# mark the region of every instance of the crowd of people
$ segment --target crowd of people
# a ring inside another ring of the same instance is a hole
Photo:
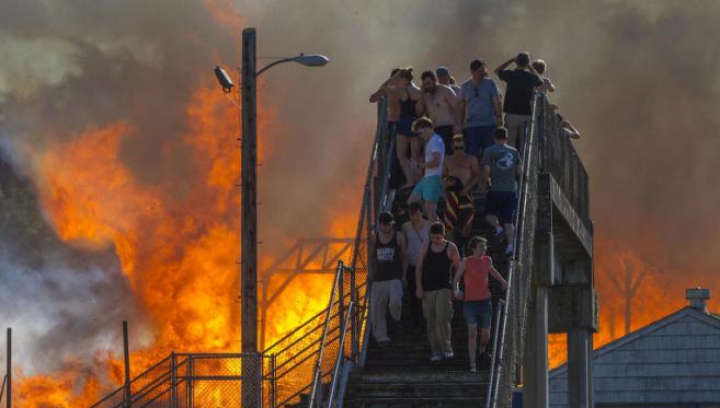
[[[421,73],[421,86],[416,86],[412,67],[393,69],[390,76],[370,98],[373,103],[386,96],[388,103],[388,138],[395,145],[397,162],[403,182],[399,183],[399,189],[409,192],[407,203],[409,221],[395,226],[395,216],[390,212],[380,213],[375,241],[375,262],[369,278],[372,283],[370,306],[371,331],[378,346],[385,349],[393,345],[387,331],[402,332],[402,301],[404,292],[411,296],[411,329],[419,330],[425,324],[433,362],[454,358],[451,342],[451,321],[453,314],[453,298],[463,301],[463,316],[468,328],[468,346],[471,371],[477,371],[476,356],[478,335],[480,339],[480,352],[486,356],[493,311],[489,287],[489,276],[494,276],[505,290],[508,285],[487,254],[488,240],[482,236],[470,236],[477,209],[474,202],[473,190],[485,194],[484,218],[496,237],[507,242],[504,254],[511,257],[514,252],[514,222],[518,193],[518,182],[523,166],[522,152],[526,130],[531,120],[533,94],[556,92],[556,85],[546,76],[547,64],[539,59],[532,62],[528,53],[523,52],[501,64],[492,72],[506,85],[504,94],[490,76],[482,58],[470,62],[470,78],[458,85],[446,66]],[[581,135],[566,119],[559,117],[565,136],[576,139]],[[557,111],[557,105],[550,104],[551,109]],[[438,202],[445,203],[438,212]]]

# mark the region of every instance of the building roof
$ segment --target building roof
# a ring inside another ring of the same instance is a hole
[[[720,401],[720,317],[702,312],[692,307],[686,307],[595,350],[593,354],[593,373],[596,404],[677,404],[715,402]],[[549,378],[551,407],[564,407],[567,403],[567,366],[563,365],[551,371]]]

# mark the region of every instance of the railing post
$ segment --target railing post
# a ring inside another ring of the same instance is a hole
[[[357,361],[358,352],[359,346],[358,336],[359,330],[358,325],[359,319],[357,303],[356,271],[356,269],[353,265],[350,269],[351,301],[352,305],[356,305],[353,309],[351,324],[351,360],[355,362]]]
[[[7,380],[6,384],[7,388],[6,399],[6,408],[12,408],[12,329],[7,327],[7,347],[6,364],[7,370],[6,375]]]
[[[338,318],[339,326],[343,325],[344,308],[345,310],[344,303],[344,293],[345,295],[344,286],[344,278],[345,268],[344,264],[341,259],[338,264],[339,272],[338,293],[339,297],[338,302]]]
[[[187,400],[187,404],[188,408],[193,408],[194,404],[194,359],[192,355],[188,356],[187,379],[187,385],[188,389]]]
[[[125,387],[124,396],[125,402],[124,404],[125,408],[130,408],[132,405],[132,398],[130,380],[130,366],[129,349],[128,326],[127,321],[123,321],[123,340],[124,362]]]
[[[270,400],[270,408],[275,408],[276,404],[276,355],[273,353],[270,357],[270,396],[269,394]]]
[[[171,395],[170,408],[177,408],[177,365],[176,356],[175,352],[171,352]]]

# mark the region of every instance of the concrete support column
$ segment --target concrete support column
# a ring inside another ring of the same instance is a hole
[[[568,404],[570,408],[593,408],[592,362],[592,350],[593,344],[591,331],[583,328],[573,328],[568,333],[567,339],[568,343]]]
[[[524,360],[524,383],[523,400],[524,406],[536,408],[547,408],[549,404],[548,359],[548,288],[544,286],[533,285],[532,289],[533,293],[530,305],[529,304]]]

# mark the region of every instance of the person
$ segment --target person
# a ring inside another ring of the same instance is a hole
[[[421,201],[423,202],[425,214],[429,220],[434,221],[437,219],[437,203],[442,195],[443,191],[443,187],[441,179],[445,154],[445,146],[440,136],[434,133],[433,121],[426,117],[421,117],[414,122],[412,127],[417,136],[426,142],[424,160],[418,164],[418,169],[424,169],[424,174],[422,178],[416,185],[412,191],[408,199],[408,204]]]
[[[463,316],[468,328],[468,350],[471,372],[477,372],[476,358],[477,340],[478,330],[480,334],[480,344],[481,356],[488,357],[487,346],[489,342],[492,313],[491,293],[489,287],[489,274],[500,282],[503,290],[507,290],[507,282],[493,266],[492,258],[486,255],[487,247],[487,239],[477,236],[471,239],[469,245],[472,254],[462,260],[458,271],[453,280],[453,287],[455,291],[455,297],[463,301]],[[462,278],[464,282],[464,293],[460,290],[459,283]]]
[[[522,174],[522,160],[516,149],[508,145],[508,131],[503,127],[498,127],[495,132],[495,144],[485,149],[481,160],[482,170],[482,185],[487,185],[487,179],[491,182],[487,195],[487,210],[486,219],[495,230],[496,234],[501,235],[504,231],[507,242],[506,255],[514,253],[514,217],[517,205],[517,183],[516,178]]]
[[[441,136],[445,146],[445,151],[448,155],[452,153],[451,139],[453,135],[457,133],[458,128],[459,110],[457,95],[450,87],[438,83],[434,71],[426,71],[421,74],[423,94],[417,106],[417,111],[419,115],[428,115],[432,120],[435,127],[435,133]]]
[[[528,53],[522,52],[510,59],[495,69],[495,74],[503,81],[507,83],[503,107],[505,114],[505,125],[509,132],[509,144],[522,151],[523,147],[526,127],[530,121],[532,113],[532,100],[535,88],[544,84],[541,78],[534,70],[530,64],[530,57]],[[514,70],[505,69],[513,62],[517,65]]]
[[[399,330],[401,327],[400,318],[401,320],[403,287],[402,282],[403,272],[402,268],[406,253],[406,245],[403,235],[394,230],[394,216],[389,212],[383,212],[378,216],[379,228],[375,238],[375,266],[370,277],[372,285],[370,304],[370,313],[373,335],[379,347],[384,348],[389,347],[391,340],[387,333],[386,315],[389,308],[394,327]]]
[[[442,66],[437,68],[435,72],[437,79],[438,83],[449,87],[459,96],[460,87],[456,83],[455,79],[451,74],[449,68]]]
[[[405,176],[405,185],[401,188],[406,188],[414,185],[420,179],[420,175],[413,174],[413,168],[411,164],[419,160],[422,147],[422,142],[418,137],[413,137],[412,124],[417,118],[415,111],[415,106],[422,95],[422,91],[413,82],[413,67],[409,67],[398,70],[391,79],[390,84],[385,86],[383,90],[385,94],[393,96],[393,100],[397,101],[398,113],[397,111],[395,126],[396,155],[404,176]],[[408,159],[408,150],[410,150],[410,159]]]
[[[563,135],[571,139],[579,139],[581,136],[580,132],[572,125],[570,121],[566,119],[560,114],[556,114],[560,122],[561,127]]]
[[[532,68],[538,73],[542,80],[543,84],[539,86],[534,89],[538,92],[545,94],[549,92],[552,93],[556,91],[556,87],[549,78],[544,75],[547,69],[547,65],[545,61],[541,59],[538,59],[532,62]]]
[[[423,313],[426,321],[427,331],[432,353],[431,362],[437,362],[444,358],[449,359],[454,357],[451,341],[451,320],[453,315],[451,273],[453,266],[457,271],[460,266],[460,261],[458,249],[454,244],[446,240],[444,226],[441,222],[434,222],[430,228],[430,242],[425,244],[417,261],[416,270],[416,280],[419,284],[416,290],[416,296],[422,300]]]
[[[386,147],[390,148],[390,143],[402,143],[397,136],[398,126],[400,123],[400,113],[405,103],[400,100],[403,94],[398,88],[401,80],[400,75],[401,68],[394,68],[390,73],[390,78],[386,80],[380,86],[370,97],[370,103],[375,103],[379,101],[381,97],[387,97],[387,129],[384,142]],[[401,183],[407,183],[407,177],[405,175],[397,154],[391,158],[390,171],[391,176],[390,181],[393,188],[401,187]],[[397,172],[399,168],[402,172]],[[406,180],[400,180],[405,177]]]
[[[431,222],[423,218],[423,209],[419,202],[410,203],[408,211],[410,220],[406,222],[402,225],[402,230],[407,247],[407,255],[403,269],[405,272],[403,284],[411,295],[410,297],[412,329],[422,330],[422,303],[415,295],[417,287],[415,276],[416,263],[419,256],[424,245],[429,242],[429,234]]]
[[[460,102],[461,123],[463,123],[466,147],[466,153],[478,157],[484,148],[493,144],[493,134],[495,127],[503,125],[502,110],[500,101],[501,95],[496,83],[488,77],[485,62],[480,59],[475,59],[470,64],[470,70],[472,77],[462,84],[459,98]]]
[[[466,147],[463,135],[459,134],[453,137],[454,154],[445,157],[443,174],[445,178],[446,203],[444,218],[447,235],[447,239],[454,241],[455,229],[459,227],[460,237],[464,240],[469,236],[474,216],[474,204],[471,192],[480,180],[480,167],[478,158],[465,152]]]

